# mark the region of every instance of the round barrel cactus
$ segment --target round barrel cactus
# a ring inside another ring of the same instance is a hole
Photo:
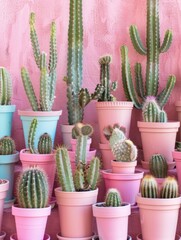
[[[14,153],[16,149],[14,140],[10,137],[6,136],[0,139],[0,155],[10,155]]]
[[[51,137],[48,133],[44,133],[44,134],[40,136],[38,143],[38,150],[39,154],[50,154],[52,151],[52,141]]]
[[[168,170],[168,165],[166,159],[160,154],[154,154],[151,158],[149,162],[150,173],[155,177],[158,178],[165,178],[167,176]]]

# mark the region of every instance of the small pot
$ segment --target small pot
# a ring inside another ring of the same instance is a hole
[[[137,164],[137,161],[124,162],[120,161],[112,160],[111,163],[112,169],[112,173],[128,174],[133,174],[135,172],[135,168]]]
[[[13,234],[10,236],[10,240],[20,240],[17,238],[17,234]],[[45,234],[43,238],[43,240],[50,240],[50,236],[47,234]]]
[[[77,238],[74,237],[74,238],[63,237],[59,234],[57,234],[57,239],[62,240],[74,240],[72,239],[77,240],[89,240],[93,239],[95,235],[90,237],[85,237],[79,238],[81,237]]]

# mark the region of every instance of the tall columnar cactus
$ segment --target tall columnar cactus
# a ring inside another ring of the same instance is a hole
[[[149,174],[145,175],[141,182],[140,188],[141,196],[147,198],[158,198],[158,186],[155,178],[151,175],[147,175]]]
[[[35,154],[37,153],[37,150],[35,149],[34,142],[36,131],[38,123],[37,119],[33,119],[31,122],[29,130],[28,139],[28,146],[30,153]]]
[[[0,155],[10,155],[14,153],[16,149],[15,145],[15,141],[10,137],[7,136],[3,137],[0,139]]]
[[[151,158],[149,162],[149,166],[150,172],[154,177],[159,178],[165,178],[167,177],[168,169],[168,165],[166,159],[160,154],[154,154]]]
[[[55,96],[56,76],[57,58],[56,35],[56,27],[55,22],[52,22],[51,27],[50,39],[49,48],[49,61],[47,65],[46,53],[45,52],[41,52],[40,49],[39,45],[38,38],[35,27],[35,13],[31,13],[30,16],[30,35],[34,56],[37,65],[40,70],[40,98],[39,103],[35,93],[32,83],[30,79],[29,73],[27,69],[23,67],[21,70],[21,75],[24,87],[26,93],[30,103],[33,110],[34,111],[51,111],[54,101]]]
[[[143,107],[144,102],[147,96],[155,96],[156,100],[161,108],[166,104],[173,88],[175,84],[176,80],[175,76],[170,76],[167,83],[166,87],[158,94],[159,80],[159,58],[160,54],[166,52],[169,48],[171,44],[172,40],[172,32],[169,30],[166,31],[164,39],[162,44],[160,44],[159,19],[159,0],[147,0],[147,42],[145,47],[141,40],[139,33],[136,26],[132,25],[130,28],[130,35],[132,43],[135,49],[139,54],[147,56],[146,78],[146,82],[144,87],[143,80],[142,71],[142,67],[140,63],[136,63],[135,67],[135,71],[136,89],[134,89],[128,56],[128,49],[125,45],[121,47],[122,64],[122,78],[125,94],[128,100],[133,101],[134,105],[139,109]]]
[[[47,133],[45,133],[41,135],[38,142],[38,153],[41,154],[50,154],[52,151],[52,141],[51,136]]]
[[[179,196],[179,189],[177,180],[174,177],[168,176],[165,180],[162,187],[160,194],[160,197],[163,198],[175,198]]]
[[[31,168],[23,172],[18,181],[17,186],[17,194],[18,206],[22,208],[43,208],[47,206],[49,195],[49,190],[47,178],[45,174],[42,170],[34,168]]]
[[[9,105],[11,104],[12,90],[12,81],[9,73],[6,68],[2,67],[0,67],[0,105]]]
[[[105,206],[108,207],[118,207],[122,205],[122,201],[119,191],[116,189],[112,188],[110,189],[109,189],[106,195],[105,202]]]

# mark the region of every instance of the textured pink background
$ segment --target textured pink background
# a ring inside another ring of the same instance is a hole
[[[63,113],[57,129],[57,143],[61,143],[60,128],[60,123],[67,123],[66,100],[66,87],[62,79],[66,74],[67,52],[67,40],[69,0],[2,0],[0,3],[0,30],[1,28],[0,41],[1,65],[7,67],[12,75],[14,96],[12,102],[17,105],[17,109],[22,109],[30,108],[21,82],[20,71],[21,66],[25,66],[29,70],[37,91],[38,91],[39,72],[35,64],[32,54],[32,50],[29,37],[29,15],[31,11],[35,11],[37,18],[37,28],[41,49],[48,52],[50,22],[55,19],[57,26],[58,60],[58,78],[55,104],[54,109],[63,109]],[[118,81],[119,87],[116,94],[118,100],[125,100],[122,88],[120,62],[120,46],[124,44],[128,45],[131,64],[133,66],[136,61],[142,62],[145,70],[145,58],[138,55],[132,47],[128,33],[129,26],[136,23],[143,39],[145,41],[146,9],[146,0],[83,0],[84,36],[83,85],[93,91],[96,85],[99,81],[99,67],[98,60],[101,55],[107,54],[111,54],[113,58],[111,69],[111,79]],[[181,0],[160,0],[160,9],[161,39],[163,39],[163,34],[167,28],[172,28],[174,35],[173,44],[168,52],[161,56],[160,73],[160,89],[165,86],[168,75],[175,74],[177,78],[177,82],[176,87],[166,107],[169,119],[177,119],[176,115],[174,102],[180,98],[180,92],[181,84],[180,80],[181,40]],[[13,136],[16,140],[18,149],[24,147],[24,145],[21,122],[16,112],[14,116],[13,127]],[[95,148],[98,142],[97,134],[97,119],[93,101],[86,109],[85,114],[85,122],[90,122],[95,126],[94,141]],[[135,109],[133,113],[131,133],[131,138],[136,141],[137,145],[140,145],[139,133],[136,127],[136,122],[141,116],[140,111]]]

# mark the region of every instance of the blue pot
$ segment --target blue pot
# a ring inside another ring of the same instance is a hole
[[[0,123],[1,121],[0,130],[0,138],[4,137],[5,136],[11,136],[12,123],[13,113],[15,112],[16,106],[14,105],[0,105]]]

